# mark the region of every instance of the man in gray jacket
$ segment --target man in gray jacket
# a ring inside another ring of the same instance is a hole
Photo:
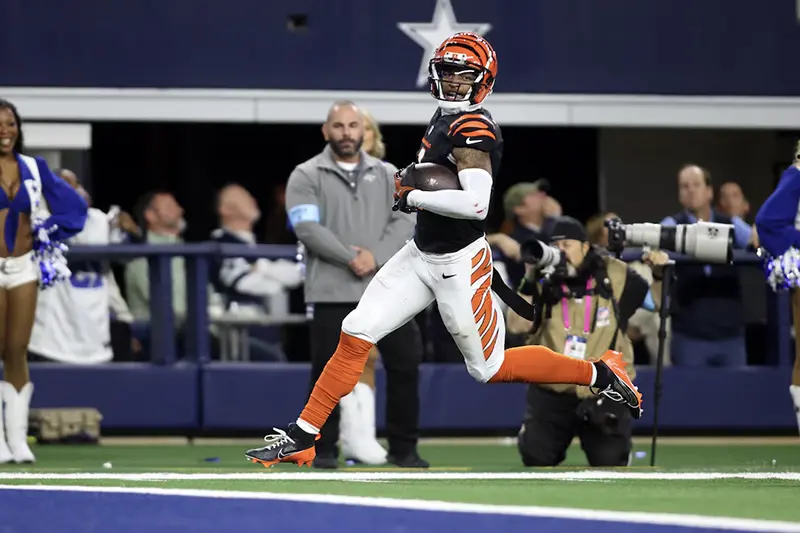
[[[307,250],[305,293],[306,304],[313,305],[313,317],[310,328],[312,368],[310,385],[311,389],[338,345],[342,321],[354,309],[375,272],[413,236],[414,216],[392,210],[396,167],[370,156],[361,150],[364,128],[362,114],[353,102],[337,102],[330,110],[322,131],[328,144],[321,153],[296,167],[288,181],[286,192],[286,208],[295,233]],[[413,320],[378,343],[387,377],[387,426],[389,446],[388,462],[403,467],[429,467],[417,454],[419,410],[418,382],[422,351],[421,333]],[[337,407],[321,430],[321,438],[317,442],[314,466],[320,468],[336,468],[338,463],[339,413]],[[398,301],[385,305],[401,305]]]

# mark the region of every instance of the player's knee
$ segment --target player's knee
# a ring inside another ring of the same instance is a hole
[[[472,378],[481,383],[488,383],[491,379],[494,376],[495,372],[490,370],[487,366],[483,365],[482,366],[478,366],[468,365],[468,372]]]
[[[373,343],[373,344],[377,342],[370,333],[370,328],[369,315],[356,308],[346,316],[342,323],[342,331],[347,334],[354,337]]]

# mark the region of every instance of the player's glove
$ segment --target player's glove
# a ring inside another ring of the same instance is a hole
[[[417,211],[417,209],[408,205],[407,195],[416,188],[403,184],[404,171],[413,165],[413,164],[408,167],[395,173],[395,187],[393,211],[400,211],[404,213],[412,213]]]
[[[395,201],[392,209],[395,211],[400,211],[404,213],[413,213],[417,211],[417,208],[408,206],[408,194],[412,191],[416,189],[408,186],[404,186],[395,192],[394,197]]]

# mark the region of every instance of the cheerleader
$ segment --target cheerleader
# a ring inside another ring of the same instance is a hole
[[[24,156],[22,122],[14,105],[0,98],[0,220],[0,303],[0,348],[3,365],[3,379],[0,383],[0,402],[4,407],[4,416],[0,418],[0,462],[34,463],[35,458],[27,443],[28,414],[33,388],[29,378],[27,348],[34,322],[38,291],[70,276],[62,253],[66,249],[62,241],[82,231],[87,215],[87,203],[68,184],[54,176],[43,159]]]
[[[800,338],[800,283],[800,143],[797,144],[794,163],[784,171],[776,189],[761,207],[755,219],[756,230],[768,282],[774,291],[783,290],[791,290],[792,300],[793,323],[795,334],[795,358],[790,389],[800,429]]]

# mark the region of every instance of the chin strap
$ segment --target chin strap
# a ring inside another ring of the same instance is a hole
[[[457,114],[467,112],[474,112],[482,108],[482,104],[472,104],[464,108],[457,108],[453,109],[442,106],[442,101],[437,99],[437,102],[439,102],[439,108],[442,112],[442,114]]]

